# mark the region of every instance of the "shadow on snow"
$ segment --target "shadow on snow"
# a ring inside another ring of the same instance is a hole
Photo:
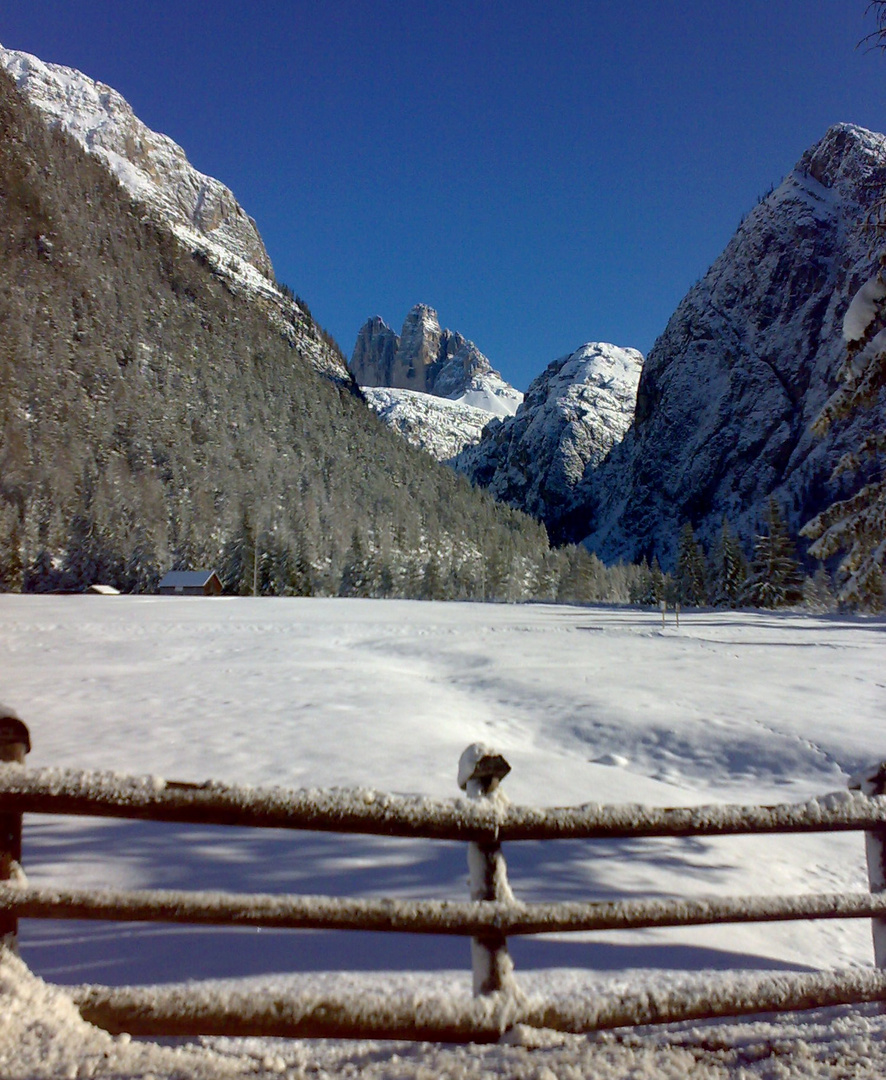
[[[178,889],[432,899],[468,899],[465,845],[455,843],[314,833],[203,827],[157,823],[33,818],[26,822],[24,860],[32,884]],[[231,929],[163,924],[23,920],[20,927],[22,957],[36,973],[58,983],[101,982],[115,985],[322,971],[470,971],[468,939],[442,936],[346,932]],[[715,845],[695,838],[681,845],[655,841],[575,841],[506,845],[513,891],[523,900],[613,900],[627,895],[600,881],[593,868],[617,858],[635,872],[669,865],[684,877],[708,882],[732,868],[714,858]],[[567,967],[610,972],[627,968],[787,970],[804,968],[767,957],[669,942],[620,943],[607,933],[596,938],[511,938],[510,947],[518,971]],[[61,864],[74,874],[61,881],[52,872]]]

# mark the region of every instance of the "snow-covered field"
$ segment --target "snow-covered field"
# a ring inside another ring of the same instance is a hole
[[[367,787],[443,797],[455,796],[457,759],[467,743],[482,741],[501,751],[514,767],[504,786],[513,802],[558,806],[592,801],[684,805],[714,802],[785,802],[845,789],[849,774],[886,756],[886,620],[782,614],[683,614],[679,630],[656,613],[549,606],[518,607],[350,600],[176,599],[139,597],[29,597],[0,595],[0,698],[30,725],[33,745],[28,767],[67,766],[262,785]],[[216,1042],[196,1053],[111,1040],[82,1025],[51,993],[9,961],[0,966],[0,1004],[8,1021],[0,1038],[0,1076],[74,1075],[72,1061],[96,1075],[257,1075],[271,1073],[385,1076],[613,1076],[830,1075],[830,1059],[871,1058],[869,1074],[854,1066],[845,1075],[883,1075],[876,1049],[886,1027],[873,1009],[835,1012],[794,1025],[737,1024],[639,1036],[552,1040],[551,1046],[474,1049],[354,1044]],[[23,861],[32,884],[198,888],[368,896],[467,898],[465,851],[455,844],[121,822],[27,818]],[[149,983],[211,978],[255,985],[378,987],[382,977],[397,987],[469,995],[469,945],[454,939],[25,921],[21,927],[21,955],[31,971],[55,983]],[[513,844],[505,848],[514,893],[525,900],[824,892],[866,888],[862,837],[853,835]],[[631,932],[512,941],[518,978],[527,991],[569,994],[715,978],[717,973],[864,967],[872,963],[869,924],[863,920]],[[47,1030],[72,1050],[39,1072]]]

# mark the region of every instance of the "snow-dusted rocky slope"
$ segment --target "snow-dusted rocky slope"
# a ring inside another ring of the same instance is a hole
[[[643,358],[637,350],[601,343],[588,343],[569,355],[556,360],[533,382],[515,416],[490,426],[479,445],[462,452],[454,466],[500,498],[545,521],[556,533],[575,506],[575,490],[588,469],[595,469],[622,438],[632,421]]]
[[[860,442],[860,436],[886,421],[886,403],[820,439],[809,429],[835,385],[834,376],[844,354],[840,323],[852,295],[874,266],[863,221],[886,185],[886,137],[848,124],[834,125],[802,158],[786,179],[751,211],[707,274],[687,294],[646,360],[639,386],[636,421],[623,442],[595,475],[586,475],[581,497],[593,526],[589,546],[608,559],[656,554],[666,563],[672,558],[679,529],[688,520],[709,540],[726,514],[747,542],[758,526],[768,495],[775,494],[791,528],[795,530],[834,498],[827,479],[840,455]]]
[[[277,327],[291,339],[296,337],[317,368],[335,379],[350,381],[343,362],[319,340],[311,342],[310,319],[275,283],[272,265],[254,221],[239,204],[231,191],[223,183],[196,170],[189,162],[183,149],[168,137],[148,129],[118,92],[74,69],[45,62],[32,55],[0,47],[0,63],[27,99],[42,112],[50,126],[59,126],[102,161],[132,197],[151,210],[158,221],[172,230],[184,245],[194,251],[237,290],[264,303]]]
[[[383,387],[363,387],[362,391],[368,403],[384,423],[398,432],[411,443],[429,453],[439,461],[448,462],[465,448],[479,442],[484,429],[494,416],[487,410],[464,403],[416,391]]]
[[[363,388],[370,404],[385,422],[399,430],[409,441],[444,461],[466,446],[477,442],[484,426],[491,418],[513,416],[524,396],[506,382],[474,344],[456,332],[441,328],[436,311],[420,303],[409,311],[399,336],[378,316],[369,319],[360,330],[349,365],[354,378]],[[458,404],[456,409],[440,404],[441,399]],[[373,392],[373,388],[383,388],[395,392],[383,394]]]
[[[159,210],[166,220],[188,233],[194,232],[223,255],[248,263],[263,276],[273,278],[272,266],[255,224],[238,203],[231,191],[217,180],[200,173],[190,165],[182,148],[166,136],[152,131],[136,117],[131,107],[117,91],[71,68],[44,62],[25,53],[0,48],[0,62],[31,102],[78,139],[90,151],[101,158],[133,196]]]

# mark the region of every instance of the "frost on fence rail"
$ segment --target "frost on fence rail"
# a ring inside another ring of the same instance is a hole
[[[213,782],[197,783],[168,780],[156,776],[134,777],[105,772],[53,769],[29,771],[17,766],[0,767],[0,811],[7,809],[24,812],[129,818],[219,825],[282,828],[447,839],[466,839],[495,835],[498,816],[493,808],[479,808],[464,799],[437,800],[425,797],[388,794],[371,789],[287,789],[280,787],[259,788]]]
[[[153,777],[130,777],[107,773],[50,769],[28,771],[18,765],[0,765],[0,812],[32,812],[132,818],[211,824],[301,829],[457,840],[482,840],[494,837],[500,841],[858,830],[886,825],[886,797],[868,797],[859,792],[838,792],[801,803],[770,806],[715,805],[687,808],[660,808],[637,805],[605,806],[591,803],[569,808],[534,808],[490,800],[444,799],[389,794],[369,789],[309,789],[259,788],[213,783],[193,784]]]
[[[172,1035],[250,1035],[268,1037],[406,1039],[451,1042],[496,1042],[510,1029],[519,1025],[582,1034],[610,1028],[800,1010],[886,1000],[886,973],[877,970],[807,975],[790,973],[760,978],[736,978],[687,989],[660,989],[552,1003],[497,994],[466,1001],[453,997],[404,994],[396,997],[365,994],[330,997],[308,993],[290,996],[219,991],[199,984],[168,988],[116,988],[92,986],[73,988],[72,996],[85,1019],[110,1031],[147,1036]]]
[[[0,912],[19,918],[73,919],[132,922],[137,921],[295,929],[352,930],[474,936],[496,931],[505,936],[553,933],[816,919],[868,918],[886,915],[886,894],[812,894],[792,897],[764,896],[545,903],[371,899],[163,890],[81,890],[0,884]]]

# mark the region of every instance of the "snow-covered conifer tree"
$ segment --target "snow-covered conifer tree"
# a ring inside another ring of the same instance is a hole
[[[810,612],[821,614],[833,611],[837,605],[832,586],[830,575],[823,565],[819,565],[814,575],[806,579],[803,589],[803,604]]]
[[[682,528],[679,539],[677,561],[674,575],[676,598],[679,603],[690,606],[703,606],[708,600],[707,576],[704,554],[696,538],[690,522],[686,522]]]
[[[657,606],[666,595],[666,591],[670,581],[662,571],[657,558],[654,557],[651,566],[647,567],[641,563],[641,573],[638,578],[636,592],[637,602],[646,605],[653,605]]]
[[[797,558],[795,545],[790,536],[776,500],[771,496],[767,507],[765,531],[756,538],[753,557],[741,601],[756,607],[775,608],[797,604],[802,600],[803,578]]]
[[[371,573],[369,560],[367,556],[364,542],[358,530],[354,529],[351,544],[346,554],[339,587],[339,595],[347,597],[367,597],[372,595]]]
[[[884,589],[884,568],[886,564],[886,480],[881,469],[878,477],[865,485],[851,497],[834,503],[805,526],[801,532],[814,540],[809,552],[822,561],[841,550],[846,553],[838,569],[840,599],[863,608],[881,609],[886,601]],[[847,342],[847,355],[838,373],[841,385],[828,401],[813,428],[819,434],[824,434],[832,424],[862,409],[869,409],[886,396],[886,257],[881,255],[878,273],[863,284],[849,305],[843,323],[843,335]],[[858,469],[863,458],[873,458],[878,464],[886,449],[886,432],[871,430],[856,450],[843,456],[834,473],[835,477]]]
[[[734,608],[739,605],[748,575],[748,565],[745,554],[737,537],[732,530],[725,515],[720,532],[712,550],[710,560],[710,588],[713,605],[723,608]]]

